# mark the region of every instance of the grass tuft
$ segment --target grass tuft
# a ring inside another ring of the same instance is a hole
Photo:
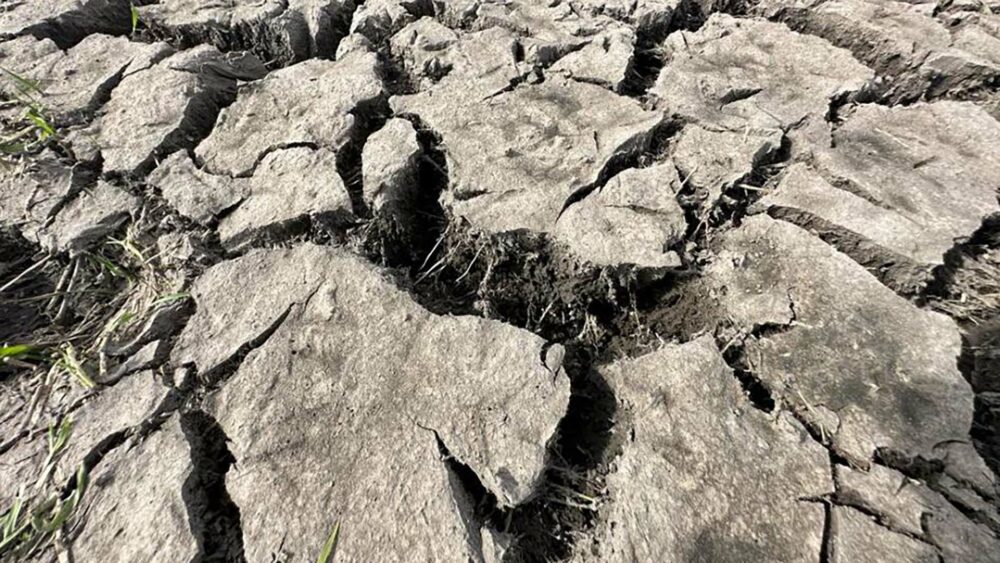
[[[89,483],[86,468],[82,464],[78,467],[71,492],[67,494],[60,490],[51,491],[48,487],[56,465],[72,434],[72,424],[67,416],[58,426],[50,426],[47,435],[48,452],[39,472],[39,478],[31,489],[21,488],[8,508],[0,514],[0,560],[14,560],[31,559],[55,541],[56,536],[75,514],[80,505]]]
[[[48,110],[41,100],[44,94],[39,83],[24,77],[8,69],[0,67],[0,74],[7,78],[13,88],[0,103],[0,107],[12,107],[20,110],[20,116],[13,120],[3,120],[0,130],[0,156],[8,158],[16,158],[33,152],[45,145],[47,141],[56,137],[56,130],[51,122]]]

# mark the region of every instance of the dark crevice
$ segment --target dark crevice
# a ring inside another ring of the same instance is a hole
[[[806,414],[809,410],[808,405],[787,404],[780,396],[776,399],[770,387],[755,374],[746,347],[747,341],[751,339],[755,341],[791,330],[795,325],[795,306],[789,295],[789,306],[792,314],[789,323],[767,323],[755,326],[750,332],[739,331],[725,323],[715,329],[715,339],[726,363],[732,371],[752,405],[759,410],[773,416],[776,410],[785,411],[797,421],[813,440],[827,450],[832,465],[867,468],[868,460],[850,459],[833,444],[829,429],[823,427],[821,422]]]
[[[352,212],[333,210],[300,215],[286,220],[247,231],[226,241],[224,255],[226,259],[233,259],[256,249],[292,244],[306,239],[314,244],[337,245],[345,241],[345,230],[354,224],[355,218]]]
[[[915,541],[927,544],[933,547],[937,550],[937,546],[928,538],[923,535],[916,535],[911,532],[897,528],[890,523],[885,515],[873,509],[861,501],[845,500],[838,496],[833,499],[832,505],[857,511],[869,517],[877,525],[892,533],[904,536]]]
[[[6,439],[6,441],[0,444],[0,455],[4,454],[18,444],[22,440],[27,437],[30,433],[28,429],[20,429],[18,432]]]
[[[598,504],[592,500],[605,496],[604,476],[609,472],[608,463],[621,452],[620,437],[613,432],[618,414],[618,403],[614,393],[600,374],[591,368],[592,355],[576,346],[568,346],[563,366],[571,380],[571,396],[567,410],[547,448],[545,474],[530,500],[491,520],[491,528],[501,536],[512,538],[502,560],[509,562],[553,561],[570,557],[576,537],[596,524]]]
[[[100,440],[83,458],[81,466],[87,475],[93,475],[96,467],[113,451],[127,444],[140,442],[161,428],[168,418],[180,408],[186,396],[184,391],[170,388],[150,415],[134,426],[113,433]],[[61,489],[61,498],[68,498],[77,487],[76,475],[69,477],[68,481]],[[73,411],[66,411],[61,416],[67,416]]]
[[[86,190],[95,186],[100,175],[100,162],[80,162],[72,155],[67,153],[61,145],[53,143],[50,147],[57,156],[56,164],[68,167],[70,171],[70,182],[67,190],[59,196],[58,200],[46,214],[43,226],[49,226],[61,210],[70,204]]]
[[[875,451],[874,462],[897,471],[908,477],[927,483],[935,481],[945,468],[944,462],[937,459],[927,459],[917,456],[909,456],[901,452],[886,448],[879,448]]]
[[[56,122],[56,126],[62,128],[88,124],[92,121],[97,113],[111,98],[113,91],[125,77],[132,61],[125,64],[113,75],[96,87],[93,95],[84,108],[72,114],[59,117]],[[150,66],[157,64],[169,55],[169,52],[164,52],[155,57],[150,59]]]
[[[49,321],[45,316],[45,302],[22,300],[35,295],[44,295],[53,292],[59,278],[60,262],[51,260],[43,266],[37,265],[47,257],[39,245],[28,240],[12,226],[0,225],[0,288],[13,282],[0,296],[0,339],[0,343],[13,343],[27,338],[32,332],[46,326]],[[4,382],[18,370],[6,362],[0,362],[0,382]],[[36,268],[27,275],[21,275],[32,267]]]
[[[267,341],[281,326],[296,305],[292,303],[260,334],[249,341],[240,346],[232,356],[209,370],[199,373],[198,380],[209,389],[217,388],[234,375],[248,355],[254,350],[264,345]]]
[[[210,170],[205,163],[192,153],[192,161],[199,170],[207,174],[211,174],[217,176],[226,176],[234,179],[239,178],[249,178],[254,176],[257,169],[266,158],[270,155],[281,151],[299,148],[306,148],[315,151],[320,150],[321,146],[317,142],[303,141],[298,141],[294,142],[279,143],[268,147],[259,153],[253,165],[246,171],[235,174],[228,174],[224,172],[215,172]]]
[[[428,266],[425,262],[435,250],[435,246],[445,234],[448,222],[445,212],[440,203],[440,195],[447,189],[449,180],[447,160],[441,147],[441,137],[414,114],[403,114],[396,117],[408,120],[413,125],[421,151],[414,180],[416,187],[409,191],[415,195],[411,211],[404,218],[391,213],[385,214],[375,213],[364,227],[356,233],[354,243],[368,260],[383,266],[405,270],[411,279],[419,277],[418,269]]]
[[[709,201],[710,192],[706,187],[697,185],[691,181],[692,171],[687,171],[675,166],[682,185],[677,194],[677,200],[684,213],[687,226],[684,240],[698,247],[708,239],[708,234],[730,226],[739,226],[744,218],[751,213],[753,204],[761,198],[766,186],[770,185],[779,175],[790,158],[791,142],[787,136],[783,136],[780,147],[756,156],[749,173],[724,188],[717,201]],[[683,123],[678,123],[678,127],[683,128]]]
[[[250,52],[266,64],[269,69],[281,68],[311,58],[333,58],[341,39],[348,34],[352,11],[327,8],[316,14],[316,35],[312,37],[305,14],[290,9],[286,0],[278,11],[252,20],[243,19],[234,24],[222,24],[218,22],[167,26],[149,18],[140,17],[136,38],[145,41],[164,41],[181,50],[188,49],[207,43],[224,52]]]
[[[480,101],[486,101],[514,91],[523,84],[537,85],[545,82],[544,65],[536,65],[525,72],[516,76],[510,80],[506,86],[502,87],[483,97]]]
[[[765,192],[765,188],[775,181],[791,158],[791,142],[787,135],[783,135],[780,146],[773,151],[757,155],[748,174],[724,189],[718,203],[707,213],[707,221],[712,226],[719,226],[728,221],[738,226],[750,212],[751,206],[759,200]]]
[[[61,50],[69,49],[90,35],[97,33],[112,35],[127,35],[131,29],[129,17],[129,0],[90,0],[76,3],[77,9],[56,15],[44,21],[26,28],[19,35],[30,35],[38,39],[51,39]],[[2,40],[10,39],[10,36],[2,36]]]
[[[849,178],[839,177],[827,177],[826,179],[829,184],[834,187],[862,199],[876,207],[894,213],[898,211],[894,208],[877,198],[863,186]],[[825,173],[824,176],[829,176]]]
[[[238,80],[258,76],[252,72],[253,60],[234,61],[232,68],[228,68],[228,64],[203,64],[198,71],[180,68],[174,70],[194,72],[198,75],[198,92],[188,100],[181,121],[134,170],[123,173],[104,173],[104,179],[129,182],[140,180],[153,171],[157,164],[175,152],[192,149],[210,135],[222,110],[236,101]],[[246,65],[246,75],[239,67]]]
[[[666,62],[659,48],[662,42],[670,32],[670,28],[655,28],[642,32],[638,32],[632,58],[626,70],[626,77],[619,87],[619,92],[624,95],[634,97],[640,97],[645,96],[649,89],[653,86]]]
[[[739,382],[745,394],[755,408],[769,414],[773,413],[776,406],[776,403],[769,388],[755,376],[745,351],[745,335],[737,334],[725,342],[717,334],[716,343],[721,352],[726,363],[732,370],[734,375]]]
[[[1000,296],[1000,216],[995,215],[986,219],[978,230],[966,241],[957,244],[945,254],[943,264],[934,269],[931,279],[917,300],[919,304],[951,316],[962,330],[962,352],[957,366],[976,394],[973,419],[970,434],[973,444],[995,475],[1000,476]]]
[[[880,94],[876,85],[870,82],[856,91],[846,91],[842,92],[838,95],[832,96],[829,100],[827,111],[824,117],[826,122],[830,123],[835,130],[841,123],[843,119],[842,114],[846,108],[850,109],[854,105],[859,104],[876,102]]]
[[[819,558],[820,563],[830,563],[835,560],[834,545],[833,543],[835,534],[833,518],[833,505],[829,502],[822,502],[824,513],[824,523]]]
[[[891,533],[903,536],[917,542],[924,544],[933,549],[940,556],[941,555],[940,548],[925,534],[918,535],[908,531],[900,529],[892,525],[884,515],[877,511],[872,509],[865,505],[849,501],[845,502],[835,497],[830,505],[856,511],[861,513],[870,518],[875,524]]]
[[[442,458],[459,486],[457,500],[469,499],[467,521],[478,535],[480,529],[506,541],[503,558],[506,563],[563,560],[571,555],[573,546],[580,533],[591,528],[596,523],[598,504],[595,500],[605,495],[604,477],[609,470],[608,463],[621,452],[620,438],[612,431],[616,423],[618,404],[614,394],[602,376],[591,368],[592,357],[577,347],[570,347],[563,365],[571,380],[571,395],[566,414],[559,424],[547,447],[544,473],[528,500],[512,508],[500,506],[495,494],[489,491],[471,468],[452,455],[438,434],[434,432]]]
[[[437,431],[429,429],[433,432],[441,459],[450,473],[456,480],[457,491],[462,497],[456,499],[460,506],[468,500],[470,514],[465,515],[469,523],[470,530],[474,528],[477,536],[482,527],[486,525],[488,520],[498,517],[498,512],[502,511],[496,496],[483,485],[481,480],[472,468],[454,456],[443,441]]]
[[[996,476],[1000,474],[1000,392],[992,391],[977,392],[974,404],[974,417],[970,435],[976,449]],[[1000,327],[994,327],[994,338],[990,346],[994,356],[992,360],[995,364],[998,360],[996,351],[1000,349]],[[993,371],[994,375],[1000,371]]]
[[[895,253],[850,230],[830,222],[809,212],[787,207],[771,206],[766,211],[771,217],[791,223],[808,231],[864,267],[884,285],[902,297],[913,300],[918,295],[931,277],[930,267],[916,262],[904,256]]]
[[[910,478],[922,482],[945,499],[956,509],[971,521],[991,529],[995,534],[1000,532],[1000,524],[988,515],[984,514],[975,506],[971,506],[965,502],[961,495],[954,492],[955,485],[976,496],[983,501],[995,505],[997,499],[983,498],[973,485],[954,481],[945,484],[946,467],[944,461],[936,459],[926,459],[919,456],[909,456],[904,453],[885,448],[880,448],[876,450],[874,459],[876,463],[897,471]]]
[[[652,155],[659,155],[663,153],[670,140],[678,133],[681,127],[679,123],[673,120],[664,120],[659,123],[643,134],[628,141],[625,145],[618,147],[615,153],[607,160],[594,181],[588,185],[578,188],[569,195],[563,205],[560,215],[572,205],[584,199],[592,193],[601,189],[614,177],[624,171],[633,168],[638,168],[649,161]]]
[[[127,357],[133,355],[148,343],[158,340],[168,340],[180,332],[193,312],[193,306],[190,300],[183,300],[155,309],[134,334],[130,334],[128,338],[118,338],[105,344],[103,352],[112,357]]]
[[[966,288],[970,280],[962,279],[969,269],[976,266],[992,250],[1000,249],[1000,214],[994,214],[984,219],[981,225],[967,240],[961,241],[946,252],[942,264],[934,269],[930,279],[920,297],[919,302],[924,305],[934,301],[951,300],[959,300],[963,289],[974,291],[987,295],[994,290],[1000,290],[1000,264],[996,264],[995,280],[986,275],[984,280],[974,280],[984,284],[982,288],[973,287]],[[968,305],[970,310],[964,314],[951,314],[960,321],[983,321],[995,316],[1000,316],[1000,301],[991,308],[987,302]],[[991,283],[998,285],[992,288]]]
[[[852,509],[862,513],[869,517],[878,525],[893,533],[905,536],[909,538],[932,546],[937,550],[936,546],[925,533],[917,534],[899,528],[892,522],[892,518],[881,512],[868,501],[863,494],[853,494],[843,490],[837,477],[838,473],[834,470],[833,475],[835,488],[835,492],[830,500],[833,505]],[[831,455],[831,465],[835,467],[840,462]]]
[[[192,471],[183,485],[182,494],[188,513],[188,521],[198,546],[198,553],[190,563],[206,563],[210,562],[241,563],[245,561],[243,538],[239,508],[232,502],[225,485],[225,476],[236,461],[227,445],[228,439],[216,420],[203,411],[193,410],[182,414],[180,420],[181,426],[190,448]]]
[[[763,91],[763,88],[759,87],[755,87],[751,88],[734,88],[729,90],[720,98],[719,102],[721,106],[725,106],[734,103],[752,98]]]
[[[350,112],[355,119],[350,137],[346,144],[338,149],[336,159],[337,170],[348,192],[354,213],[358,217],[370,217],[370,212],[363,198],[362,156],[363,148],[369,136],[383,127],[392,114],[387,97],[381,96],[374,100],[361,104]],[[380,69],[379,75],[384,74]]]
[[[791,293],[788,297],[789,318],[788,322],[782,323],[775,322],[758,324],[748,331],[737,329],[727,324],[717,327],[715,333],[716,344],[727,364],[732,370],[750,401],[757,409],[770,414],[774,412],[777,405],[770,388],[755,375],[745,347],[748,340],[756,341],[789,331],[794,327],[797,315]]]
[[[433,251],[401,273],[400,282],[422,306],[437,314],[473,314],[502,321],[535,332],[554,342],[578,341],[615,357],[630,351],[654,348],[661,339],[676,336],[685,337],[708,325],[709,319],[705,312],[699,312],[695,300],[685,290],[694,279],[691,272],[684,271],[649,274],[630,266],[600,268],[580,262],[566,250],[543,235],[520,232],[490,234],[477,232],[460,219],[445,224],[445,229],[437,239],[428,241]],[[663,309],[663,305],[672,303],[693,314],[689,317]]]
[[[648,25],[639,25],[636,29],[636,40],[633,57],[627,70],[627,77],[619,89],[623,95],[642,98],[655,83],[662,69],[668,61],[660,47],[669,34],[678,31],[695,31],[703,25],[708,16],[700,3],[695,0],[682,0],[673,13],[669,22],[659,21],[652,22]]]

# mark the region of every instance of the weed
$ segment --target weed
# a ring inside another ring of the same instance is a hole
[[[48,452],[45,459],[41,473],[35,487],[37,489],[41,489],[51,476],[52,472],[55,468],[58,457],[65,447],[69,439],[72,432],[72,423],[69,417],[64,417],[57,429],[54,425],[50,425],[47,432],[47,448]]]
[[[56,136],[56,131],[48,116],[48,111],[40,99],[44,94],[38,82],[27,79],[8,69],[0,67],[0,73],[7,77],[13,86],[13,92],[8,92],[9,99],[3,100],[2,105],[23,110],[20,116],[14,123],[4,123],[0,135],[0,156],[17,157],[34,151]]]
[[[131,1],[129,5],[130,10],[131,30],[131,34],[134,35],[136,31],[139,21],[139,15],[137,7]]]
[[[337,544],[339,540],[340,525],[338,521],[334,526],[334,528],[324,544],[317,559],[317,563],[330,563],[334,560]]]
[[[87,472],[83,464],[78,468],[72,491],[67,495],[60,491],[45,494],[45,487],[49,482],[59,457],[66,447],[72,432],[72,424],[68,418],[64,418],[58,427],[50,426],[47,435],[48,452],[41,468],[38,480],[31,489],[21,488],[8,509],[0,515],[0,558],[24,559],[29,558],[48,545],[75,513],[79,506],[88,484]]]
[[[60,347],[56,354],[57,358],[53,368],[67,374],[81,386],[86,389],[92,389],[97,386],[79,359],[76,349],[72,344],[67,343]]]
[[[29,345],[25,345],[12,345],[0,347],[0,360],[5,361],[27,357],[32,352],[33,348]]]

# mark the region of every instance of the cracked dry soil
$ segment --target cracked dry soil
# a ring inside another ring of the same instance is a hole
[[[992,0],[226,0],[1,0],[0,67],[34,81],[58,135],[0,169],[0,337],[3,344],[73,345],[92,384],[81,387],[42,354],[0,364],[0,514],[30,493],[82,499],[70,516],[33,547],[4,530],[0,559],[36,561],[313,562],[335,528],[337,561],[846,561],[1000,562],[1000,15]],[[66,423],[73,433],[54,456],[47,430]]]

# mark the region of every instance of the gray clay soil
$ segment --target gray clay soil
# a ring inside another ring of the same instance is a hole
[[[24,78],[56,134],[4,158],[0,178],[0,560],[102,562],[473,561],[1000,562],[1000,14],[996,0],[0,0],[0,123],[16,127]]]

